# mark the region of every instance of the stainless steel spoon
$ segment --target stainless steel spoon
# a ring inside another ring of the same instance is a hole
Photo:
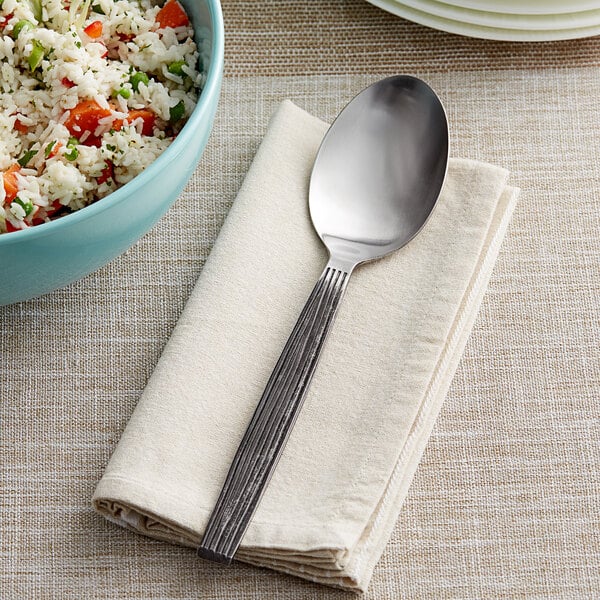
[[[406,245],[423,227],[436,203],[445,177],[448,155],[448,124],[442,104],[434,92],[421,80],[407,76],[395,76],[375,83],[360,93],[344,108],[327,133],[318,152],[311,176],[309,198],[310,214],[315,228],[330,254],[329,262],[310,296],[276,365],[236,454],[198,550],[202,557],[225,563],[231,562],[276,465],[301,407],[327,334],[353,269],[359,264],[379,258]]]

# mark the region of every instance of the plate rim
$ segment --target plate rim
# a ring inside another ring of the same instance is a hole
[[[487,27],[507,29],[546,31],[572,29],[590,27],[600,24],[600,7],[593,10],[570,13],[548,14],[540,15],[499,13],[480,10],[474,10],[450,5],[442,1],[436,0],[392,0],[398,4],[442,18]],[[559,20],[567,21],[564,26],[559,26]]]
[[[518,42],[530,42],[555,41],[577,39],[594,36],[600,34],[600,24],[589,27],[569,29],[535,30],[505,29],[472,24],[435,16],[425,12],[410,8],[400,4],[394,0],[367,0],[370,4],[404,19],[438,30],[462,36],[499,41]]]
[[[534,1],[537,6],[523,6],[523,0],[507,0],[511,5],[507,9],[506,5],[499,10],[487,9],[481,7],[481,0],[437,0],[441,3],[453,6],[459,8],[465,8],[473,10],[482,10],[488,12],[498,12],[508,14],[546,15],[549,14],[560,14],[582,12],[599,9],[600,7],[596,0],[571,0],[567,3],[562,0],[551,2],[556,5],[548,9],[548,0],[541,0],[539,4],[534,0],[527,0],[530,2]],[[574,9],[573,6],[575,2],[578,3]],[[496,4],[498,0],[491,0]],[[502,3],[507,1],[501,0]]]

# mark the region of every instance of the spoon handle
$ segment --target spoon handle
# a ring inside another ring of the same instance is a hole
[[[319,279],[306,303],[274,369],[234,458],[219,497],[211,515],[198,551],[199,556],[218,562],[230,563],[240,544],[251,518],[272,475],[302,405],[326,337],[347,284],[350,273],[335,266],[330,262]]]

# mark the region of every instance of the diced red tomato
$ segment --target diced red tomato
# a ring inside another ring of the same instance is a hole
[[[127,123],[130,123],[137,119],[141,118],[143,122],[142,131],[142,135],[152,135],[156,117],[155,113],[148,109],[141,109],[137,110],[133,110],[129,111],[128,117],[126,120]]]
[[[92,39],[96,39],[102,36],[103,29],[103,25],[100,20],[96,20],[91,23],[85,27],[83,31]]]
[[[104,183],[110,179],[114,179],[114,169],[112,161],[105,161],[105,167],[102,171],[100,176],[97,179],[97,183],[100,185]]]
[[[185,11],[181,5],[177,0],[168,0],[162,8],[161,8],[156,17],[156,21],[159,25],[159,28],[164,28],[168,27],[175,28],[187,25],[189,24],[189,20]]]
[[[0,28],[4,28],[10,20],[11,19],[13,18],[14,14],[15,13],[10,13],[4,17],[0,17]]]
[[[33,225],[39,224],[41,222],[45,222],[45,218],[52,218],[60,209],[64,208],[60,201],[61,200],[54,200],[51,205],[40,209],[39,214],[33,221]]]
[[[66,77],[65,77],[61,79],[61,81],[62,85],[68,88],[71,88],[75,86],[75,83]]]
[[[65,125],[72,135],[80,139],[83,133],[87,131],[92,135],[88,135],[82,143],[89,146],[100,146],[102,140],[92,134],[99,125],[100,120],[111,115],[113,111],[101,107],[95,100],[84,100],[72,109],[69,116],[65,122]],[[112,129],[118,131],[122,128],[124,123],[128,124],[137,119],[142,119],[142,135],[152,135],[156,117],[155,113],[148,109],[140,109],[138,110],[131,110],[125,120],[115,120],[112,124]]]
[[[117,32],[117,36],[119,40],[123,42],[127,42],[131,41],[135,38],[135,34],[128,34],[120,32]]]
[[[102,138],[91,135],[90,136],[86,138],[84,142],[80,142],[84,145],[89,146],[100,147],[102,142]]]
[[[52,204],[49,206],[45,208],[47,216],[51,216],[56,212],[64,206],[60,203],[60,200],[54,200]]]
[[[20,170],[20,166],[15,162],[8,170],[4,172],[3,177],[3,183],[5,194],[5,202],[8,204],[12,202],[17,195],[18,191],[18,184],[16,175]]]
[[[129,124],[137,119],[141,118],[143,122],[142,129],[142,135],[152,135],[156,117],[155,113],[148,109],[129,110],[128,116],[124,120],[116,120],[113,124],[113,129],[120,131],[124,123]]]
[[[65,122],[66,127],[73,136],[80,138],[83,132],[89,131],[92,134],[83,142],[87,145],[100,146],[100,139],[96,137],[92,133],[97,129],[100,120],[111,115],[111,110],[102,107],[94,100],[83,100],[70,111],[70,115]]]
[[[17,118],[15,121],[14,125],[15,131],[16,129],[19,133],[24,134],[28,133],[29,129],[29,127],[23,123]]]
[[[8,233],[13,232],[21,230],[20,229],[13,226],[11,222],[7,219],[6,218],[5,225],[6,223],[6,228]]]

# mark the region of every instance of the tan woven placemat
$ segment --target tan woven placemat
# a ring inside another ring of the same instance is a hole
[[[499,163],[514,172],[510,182],[523,188],[519,204],[463,359],[392,538],[374,576],[367,599],[434,598],[594,598],[600,588],[600,472],[600,345],[600,230],[597,119],[600,108],[600,75],[596,69],[421,73],[445,99],[452,128],[452,154]],[[90,496],[173,327],[250,162],[274,107],[286,96],[322,118],[330,119],[352,95],[377,76],[231,77],[225,83],[215,129],[202,163],[180,200],[151,233],[119,259],[78,284],[36,300],[1,308],[0,365],[0,597],[5,599],[46,598],[65,600],[98,599],[342,599],[349,595],[241,564],[229,569],[199,561],[191,551],[149,540],[109,524],[91,511]]]
[[[435,71],[465,70],[556,68],[600,65],[600,37],[555,42],[531,43],[513,43],[474,39],[434,30],[405,20],[382,10],[362,0],[314,0],[306,2],[298,0],[222,0],[226,32],[226,75],[279,75],[404,73],[425,67]]]

